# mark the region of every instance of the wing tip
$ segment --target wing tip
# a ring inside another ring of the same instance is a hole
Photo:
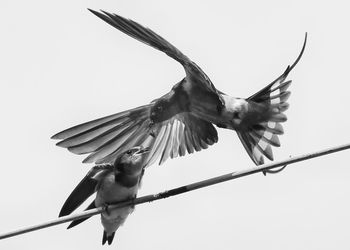
[[[50,139],[56,140],[60,140],[64,139],[61,132],[57,133],[51,136]]]
[[[110,20],[111,22],[111,15],[113,15],[109,13],[101,9],[100,8],[100,12],[89,8],[87,8],[91,13],[105,21],[109,22]]]
[[[99,12],[89,8],[87,8],[87,10],[96,15],[101,13],[99,13]]]
[[[55,145],[59,147],[66,148],[69,146],[65,144],[67,144],[65,140],[63,140],[58,142],[55,144]]]
[[[68,215],[66,211],[63,210],[63,206],[59,213],[58,217],[62,217]]]
[[[74,211],[74,208],[73,210],[69,203],[67,203],[67,200],[62,207],[59,213],[58,217],[61,217],[69,215]]]
[[[90,156],[87,157],[81,162],[85,164],[88,163],[94,163],[94,159],[93,161]]]

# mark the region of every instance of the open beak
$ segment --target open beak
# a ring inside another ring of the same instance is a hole
[[[151,120],[149,123],[149,128],[152,128],[154,124],[153,120],[152,122]],[[152,113],[153,115],[153,112]]]
[[[150,148],[148,147],[144,147],[146,148],[141,147],[139,151],[138,150],[137,154],[142,154],[149,153],[150,152]]]

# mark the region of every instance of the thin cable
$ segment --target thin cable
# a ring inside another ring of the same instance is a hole
[[[107,207],[100,207],[82,212],[77,214],[65,216],[51,221],[24,228],[0,235],[0,240],[3,239],[38,230],[71,221],[82,218],[99,214],[107,209],[110,210],[131,205],[137,205],[157,200],[166,198],[216,184],[235,179],[250,175],[271,169],[292,164],[298,162],[307,160],[340,151],[346,150],[350,148],[350,144],[346,144],[344,145],[338,146],[307,154],[290,158],[282,161],[274,162],[256,167],[234,172],[187,185],[183,186],[156,194],[143,196],[135,199],[111,205]]]

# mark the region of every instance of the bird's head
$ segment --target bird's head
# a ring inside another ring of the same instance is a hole
[[[144,166],[144,156],[148,154],[149,152],[149,148],[145,148],[141,146],[137,146],[139,147],[134,147],[128,150],[121,155],[116,161],[114,165],[115,165],[116,170],[117,170],[127,175],[134,175],[136,176],[141,174]]]

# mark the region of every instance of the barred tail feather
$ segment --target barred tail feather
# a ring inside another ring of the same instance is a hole
[[[265,117],[256,123],[251,125],[247,131],[238,132],[239,137],[249,155],[257,166],[264,163],[264,156],[273,161],[273,155],[271,146],[280,147],[280,142],[278,136],[284,133],[281,123],[287,121],[287,117],[284,113],[289,107],[287,101],[290,95],[290,91],[288,91],[291,81],[284,82],[285,76],[278,81],[264,89],[248,99],[250,102],[265,106],[262,116]]]
[[[249,155],[256,165],[264,164],[264,156],[273,161],[273,155],[271,146],[279,147],[280,144],[278,136],[284,133],[281,123],[287,121],[287,116],[283,113],[289,108],[288,99],[291,93],[288,89],[293,81],[286,81],[287,76],[299,61],[304,51],[307,38],[307,33],[306,35],[302,49],[299,55],[293,64],[287,68],[281,76],[261,90],[248,98],[247,101],[253,105],[251,106],[263,107],[259,112],[259,114],[262,118],[249,126],[246,130],[237,132],[240,139]]]
[[[260,165],[264,164],[264,156],[271,160],[273,160],[273,155],[272,150],[270,144],[269,144],[262,140],[260,140],[252,133],[241,132],[237,132],[238,136],[240,139],[248,154],[253,161],[256,165]]]
[[[256,165],[264,164],[264,156],[270,160],[273,160],[273,155],[271,146],[280,147],[280,142],[278,136],[284,133],[281,123],[286,121],[287,117],[284,113],[289,107],[288,103],[286,102],[291,93],[287,90],[286,85],[282,83],[280,88],[273,85],[268,89],[267,89],[259,95],[249,101],[263,104],[265,107],[265,114],[263,114],[264,120],[251,125],[248,130],[238,132],[238,135],[249,155]]]

